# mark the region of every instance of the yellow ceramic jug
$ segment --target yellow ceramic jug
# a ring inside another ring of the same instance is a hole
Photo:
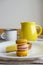
[[[42,27],[39,25],[38,25],[34,22],[21,22],[21,27],[20,38],[30,40],[34,41],[37,40],[38,36],[40,35],[42,31]],[[39,33],[37,33],[36,27],[37,25],[40,29]]]

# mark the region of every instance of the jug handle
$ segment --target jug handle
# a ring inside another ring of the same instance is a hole
[[[38,34],[37,32],[37,36],[39,36],[42,32],[42,27],[39,25],[35,25],[38,27],[39,27],[40,30]]]

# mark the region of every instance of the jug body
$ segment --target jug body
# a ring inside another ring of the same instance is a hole
[[[21,25],[21,32],[20,36],[21,38],[34,41],[35,39],[36,41],[38,36],[36,28],[36,23],[34,22],[22,22]]]

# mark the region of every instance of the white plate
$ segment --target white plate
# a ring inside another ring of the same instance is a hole
[[[35,42],[31,41],[32,43],[32,47],[28,54],[28,56],[22,57],[20,57],[16,56],[16,52],[6,53],[1,53],[0,51],[0,57],[3,58],[8,59],[21,60],[31,60],[37,58],[39,58],[43,56],[43,41],[33,41]],[[8,44],[6,43],[11,43],[9,42],[5,42],[6,46]],[[3,41],[2,45],[4,43]]]

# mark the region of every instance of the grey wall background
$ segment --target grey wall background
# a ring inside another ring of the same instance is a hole
[[[20,28],[20,22],[25,21],[34,21],[42,26],[43,26],[42,22],[43,24],[43,14],[42,16],[43,10],[42,12],[43,5],[43,1],[42,3],[43,0],[4,0],[0,0],[0,28]]]
[[[43,19],[43,12],[42,12],[42,19]],[[42,9],[43,9],[43,5],[42,5]],[[42,2],[43,3],[43,2]],[[42,10],[43,11],[43,10]]]

